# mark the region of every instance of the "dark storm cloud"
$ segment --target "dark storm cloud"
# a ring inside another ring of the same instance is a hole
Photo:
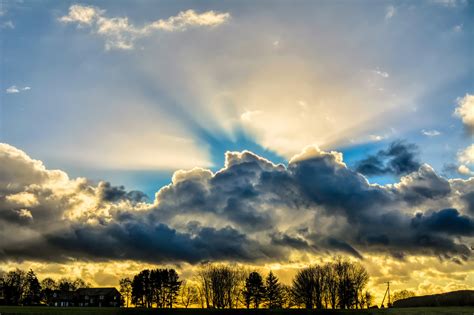
[[[474,236],[474,220],[467,216],[462,215],[455,209],[443,209],[443,210],[432,212],[427,214],[417,213],[414,219],[412,219],[412,227],[418,230],[429,232],[443,233],[455,235]]]
[[[263,247],[255,241],[248,239],[245,235],[230,227],[219,229],[208,227],[201,227],[194,234],[179,232],[165,224],[146,222],[137,218],[131,218],[122,222],[115,222],[104,225],[96,225],[76,224],[58,233],[53,233],[44,236],[45,240],[35,240],[20,247],[16,246],[5,246],[0,254],[0,258],[19,257],[52,261],[63,261],[73,258],[96,260],[104,260],[111,259],[115,260],[130,259],[151,262],[163,263],[181,261],[192,263],[209,260],[257,261],[271,257],[277,258],[282,256],[282,251],[270,246]]]
[[[474,216],[474,191],[470,191],[472,192],[469,192],[464,195],[463,194],[462,200],[465,202],[467,210],[470,214]]]
[[[131,191],[127,192],[124,186],[113,186],[108,182],[100,182],[98,185],[98,195],[101,200],[108,202],[115,202],[121,200],[128,200],[134,202],[142,202],[147,200],[147,196],[143,192],[137,191]]]
[[[250,152],[226,153],[226,166],[216,173],[203,169],[175,172],[171,183],[157,192],[155,203],[148,203],[140,192],[128,192],[122,187],[103,182],[94,185],[84,179],[69,179],[65,173],[46,170],[40,162],[32,160],[14,147],[2,145],[0,149],[0,174],[8,174],[0,179],[0,255],[1,259],[36,259],[58,261],[71,258],[96,260],[119,259],[130,259],[154,262],[171,262],[186,261],[192,263],[213,260],[256,261],[286,260],[290,251],[320,253],[343,252],[359,258],[370,252],[384,252],[401,257],[410,254],[434,255],[462,259],[470,256],[473,236],[472,199],[474,188],[472,181],[458,179],[449,181],[437,175],[431,167],[424,164],[392,186],[371,185],[364,176],[346,166],[338,152],[324,152],[312,146],[291,160],[288,166],[277,165]],[[386,152],[403,152],[395,145]],[[16,171],[20,174],[18,184],[14,180]],[[3,165],[14,167],[3,171]],[[414,207],[422,214],[414,214]]]
[[[375,155],[371,155],[360,161],[356,165],[356,170],[360,173],[369,176],[389,174],[400,175],[404,175],[417,170],[420,165],[420,163],[417,158],[418,152],[418,147],[414,144],[409,144],[403,141],[396,141],[391,143],[387,149],[378,151]]]

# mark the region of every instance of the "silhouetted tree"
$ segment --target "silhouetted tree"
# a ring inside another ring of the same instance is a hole
[[[27,284],[26,279],[26,273],[20,269],[16,269],[7,273],[3,276],[2,283],[4,297],[6,305],[19,305],[22,301],[26,288]]]
[[[40,303],[41,297],[41,287],[40,283],[35,274],[33,270],[30,269],[26,274],[24,294],[22,301],[23,306],[24,305],[37,305]]]
[[[245,286],[243,292],[245,303],[248,309],[252,304],[254,308],[258,308],[262,301],[265,297],[265,288],[263,282],[262,276],[257,272],[251,272],[245,281]]]
[[[325,296],[332,309],[334,309],[337,307],[338,299],[338,280],[333,263],[328,263],[324,265],[324,272],[326,276],[326,289]],[[326,307],[327,309],[327,304]]]
[[[157,269],[153,270],[144,270],[135,276],[131,284],[132,288],[132,303],[138,306],[143,306],[151,308],[155,302],[157,307],[162,308],[166,307],[171,308],[176,301],[176,298],[179,293],[181,282],[177,273],[174,269]]]
[[[284,284],[280,284],[282,297],[281,303],[282,301],[282,308],[292,308],[298,305],[296,301],[295,297],[293,293],[292,287],[289,285]]]
[[[404,299],[416,296],[416,294],[412,291],[406,290],[402,290],[400,291],[395,291],[392,296],[392,302],[394,302],[398,300]]]
[[[314,304],[314,298],[315,285],[313,275],[313,271],[311,267],[307,267],[298,271],[293,281],[292,291],[296,300],[297,304],[303,305],[307,309],[312,309]]]
[[[278,279],[271,270],[265,280],[265,302],[267,307],[271,309],[282,308],[283,298],[283,294],[281,285]]]
[[[57,290],[57,286],[56,281],[51,278],[46,278],[41,281],[41,286],[42,290],[41,291],[41,298],[42,302],[47,304],[50,305],[52,304],[53,294],[54,294],[54,290]]]
[[[62,291],[63,292],[71,292],[75,291],[80,288],[88,288],[90,285],[83,280],[79,278],[74,279],[74,280],[67,278],[62,278],[58,280],[57,285],[58,290]]]
[[[124,303],[126,307],[129,307],[129,303],[131,299],[132,289],[132,280],[129,278],[123,278],[119,280],[120,289],[120,293],[121,293],[125,303]]]
[[[180,299],[181,305],[187,308],[191,305],[200,303],[199,302],[199,293],[198,289],[194,286],[185,281],[183,281],[181,285],[180,294]]]
[[[207,308],[234,308],[239,302],[245,279],[245,273],[243,269],[235,266],[219,265],[209,264],[202,266],[198,273],[198,278],[203,297]]]
[[[369,276],[365,268],[359,263],[351,263],[351,274],[353,281],[353,287],[355,298],[355,305],[356,309],[361,308],[362,308],[361,301],[364,297],[362,296],[364,295],[363,291],[367,284],[369,279]]]
[[[372,294],[371,294],[367,289],[363,295],[361,307],[362,308],[363,308],[365,304],[365,306],[367,309],[370,308],[370,307],[372,303],[374,298]]]
[[[137,306],[150,307],[152,306],[152,294],[150,278],[150,270],[142,270],[139,274],[135,275],[132,281],[132,303]]]

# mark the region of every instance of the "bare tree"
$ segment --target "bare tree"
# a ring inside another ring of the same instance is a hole
[[[189,306],[189,305],[198,304],[200,301],[198,288],[197,287],[192,285],[185,281],[183,281],[181,286],[180,295],[180,304],[186,308],[190,307]]]
[[[220,309],[225,308],[233,308],[237,307],[239,303],[243,285],[245,278],[245,271],[241,268],[237,266],[220,265],[212,264],[203,265],[198,272],[198,277],[207,308],[216,308]]]

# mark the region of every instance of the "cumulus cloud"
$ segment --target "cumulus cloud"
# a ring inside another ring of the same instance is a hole
[[[27,86],[23,87],[18,87],[15,85],[13,85],[9,87],[4,91],[8,94],[14,94],[22,92],[31,90],[31,87]]]
[[[474,144],[472,144],[465,149],[459,152],[458,155],[458,159],[460,163],[467,164],[474,164]]]
[[[78,27],[89,27],[93,33],[105,38],[105,47],[107,50],[112,49],[133,49],[135,40],[148,36],[155,31],[164,31],[168,32],[179,31],[183,31],[191,27],[214,27],[224,23],[230,18],[230,14],[213,11],[208,11],[201,13],[191,10],[179,12],[176,16],[172,16],[166,19],[160,19],[138,27],[129,22],[128,17],[106,17],[105,10],[92,6],[75,5],[71,6],[67,15],[60,17],[58,20],[64,23],[73,23],[78,25]]]
[[[417,158],[418,150],[417,146],[413,144],[408,144],[402,141],[396,141],[391,143],[388,149],[378,151],[375,155],[371,155],[357,163],[356,170],[361,173],[369,176],[386,174],[403,175],[415,171],[421,165]]]
[[[457,102],[458,106],[455,110],[454,115],[460,118],[468,130],[471,134],[474,134],[474,95],[468,94],[467,94],[462,98],[458,98]]]
[[[458,173],[462,175],[469,175],[473,174],[471,170],[465,165],[460,165],[457,169]]]
[[[33,159],[17,148],[2,143],[0,150],[0,260],[22,259],[56,261],[63,261],[71,258],[93,260],[135,260],[153,262],[190,262],[234,260],[247,262],[287,260],[291,253],[326,253],[343,252],[361,258],[368,253],[387,253],[400,256],[410,254],[449,257],[464,260],[471,255],[473,228],[472,210],[474,186],[470,180],[447,180],[439,176],[427,164],[403,177],[398,184],[382,186],[369,184],[363,175],[347,167],[339,152],[326,152],[314,147],[308,147],[286,165],[273,163],[248,151],[227,153],[224,167],[216,172],[200,168],[175,173],[170,184],[160,189],[153,202],[149,202],[142,193],[129,191],[106,182],[95,184],[84,178],[70,179],[63,171],[46,169],[42,162]]]

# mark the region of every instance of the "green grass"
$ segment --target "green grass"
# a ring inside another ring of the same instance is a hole
[[[149,314],[164,315],[214,315],[218,314],[239,315],[281,315],[285,314],[296,315],[310,315],[308,314],[322,315],[326,314],[331,315],[349,315],[354,314],[379,315],[474,315],[474,307],[437,307],[415,308],[403,308],[360,310],[315,310],[311,311],[299,309],[281,310],[274,310],[272,311],[263,309],[255,310],[236,309],[232,310],[194,309],[174,309],[170,310],[154,309],[118,308],[79,308],[29,307],[0,306],[0,315],[30,314],[61,315],[83,315],[87,314],[100,315],[120,315],[124,314],[131,315],[145,315]]]

